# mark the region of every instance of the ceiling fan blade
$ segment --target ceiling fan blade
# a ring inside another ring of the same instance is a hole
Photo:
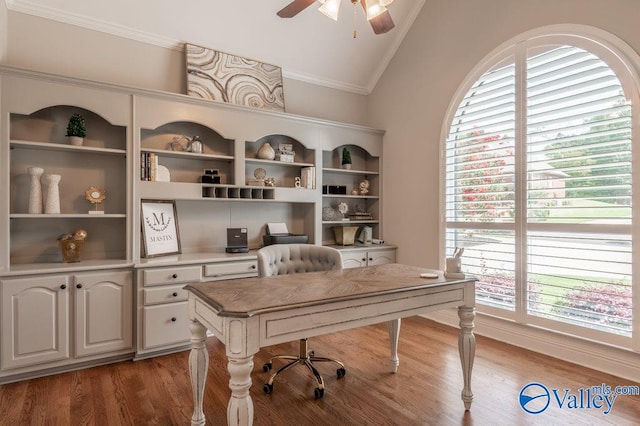
[[[375,34],[383,34],[389,31],[395,27],[395,25],[388,10],[377,16],[369,21]],[[366,0],[359,0],[364,10],[366,15],[367,8],[366,4]]]
[[[294,0],[286,6],[276,13],[280,18],[291,18],[293,17],[311,5],[316,0]]]
[[[389,12],[386,11],[381,14],[377,16],[369,21],[372,27],[375,34],[381,34],[385,33],[389,31],[395,27],[394,23]]]

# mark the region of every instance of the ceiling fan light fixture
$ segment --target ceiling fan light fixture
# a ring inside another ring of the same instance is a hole
[[[382,5],[378,0],[366,0],[366,8],[367,20],[370,20],[374,18],[387,11],[387,8]]]
[[[358,4],[365,10],[365,14],[373,31],[377,35],[387,33],[395,27],[395,25],[388,10],[384,5],[392,2],[394,0],[350,0],[353,6],[354,30],[354,39],[356,36],[356,24]],[[310,6],[316,3],[316,0],[291,0],[290,3],[276,13],[281,18],[292,18]],[[341,0],[317,0],[320,5],[318,10],[330,18],[337,21]]]
[[[338,14],[341,0],[326,0],[319,9],[324,15],[336,21],[338,20]]]

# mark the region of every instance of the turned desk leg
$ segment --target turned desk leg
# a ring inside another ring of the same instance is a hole
[[[232,392],[227,411],[228,426],[250,426],[253,422],[254,411],[252,401],[249,392],[252,383],[250,375],[254,365],[252,356],[245,358],[228,358],[228,370],[230,374],[229,386]]]
[[[471,388],[471,378],[476,346],[475,337],[473,333],[475,313],[475,307],[470,307],[462,306],[458,308],[458,314],[460,321],[460,332],[458,344],[463,373],[464,386],[461,395],[466,410],[469,410],[473,399],[473,394]]]
[[[189,361],[190,377],[192,385],[194,404],[194,409],[191,421],[191,426],[198,426],[205,425],[205,416],[203,410],[203,401],[207,370],[208,370],[209,356],[206,347],[206,328],[197,321],[191,321],[190,327],[192,348],[189,357]]]
[[[397,354],[400,329],[401,320],[399,319],[387,321],[387,325],[390,338],[391,348],[391,358],[390,362],[391,372],[396,374],[399,364],[398,352]]]

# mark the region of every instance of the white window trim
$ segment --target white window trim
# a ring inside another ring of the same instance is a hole
[[[569,43],[578,47],[583,47],[599,55],[612,67],[618,76],[626,94],[637,108],[640,103],[640,56],[623,40],[603,30],[589,26],[569,24],[561,24],[542,27],[523,33],[503,43],[482,59],[466,77],[454,95],[446,113],[441,130],[440,145],[440,167],[439,232],[439,257],[444,268],[446,219],[445,212],[445,188],[446,158],[445,147],[451,121],[460,103],[472,84],[480,78],[487,70],[498,62],[514,55],[523,55],[529,45],[545,43]],[[599,350],[611,348],[604,344],[583,341],[578,344],[572,341],[581,339],[562,335],[562,332],[543,331],[532,325],[518,324],[519,316],[515,315],[511,320],[494,318],[488,315],[479,315],[477,322],[491,324],[493,326],[477,330],[490,336],[510,343],[521,342],[523,347],[565,359],[566,345],[559,345],[557,341],[571,341],[572,352],[575,357],[574,361],[583,364],[586,359],[591,359],[591,366],[607,372],[606,359]],[[640,376],[640,357],[637,356],[640,351],[640,289],[634,288],[633,295],[633,307],[634,311],[633,326],[634,333],[631,344],[632,352],[624,356],[625,350],[621,349],[619,361],[609,366],[615,369],[622,364],[637,381]],[[633,275],[637,277],[640,272],[640,249],[635,249],[632,254]],[[640,173],[633,173],[633,200],[640,200]],[[633,113],[632,129],[633,135],[640,135],[640,114]],[[639,203],[633,203],[633,220],[635,224],[640,223],[640,208]],[[631,160],[636,164],[640,164],[640,147],[634,147]],[[636,225],[633,229],[632,239],[640,243],[640,227]],[[449,323],[448,314],[433,316]],[[541,336],[546,335],[552,344],[542,344]],[[496,332],[495,323],[502,323],[502,327]],[[620,375],[620,370],[612,373]]]

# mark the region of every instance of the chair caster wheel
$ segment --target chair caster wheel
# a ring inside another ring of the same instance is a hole
[[[336,374],[338,378],[344,377],[346,373],[346,372],[345,368],[339,368],[336,370]]]
[[[323,397],[324,393],[324,389],[316,388],[314,390],[314,395],[315,399],[318,399]]]
[[[273,384],[266,383],[263,387],[263,390],[265,394],[270,394],[272,392],[273,388]]]
[[[272,368],[272,363],[265,363],[263,366],[263,371],[265,372],[269,372]]]

